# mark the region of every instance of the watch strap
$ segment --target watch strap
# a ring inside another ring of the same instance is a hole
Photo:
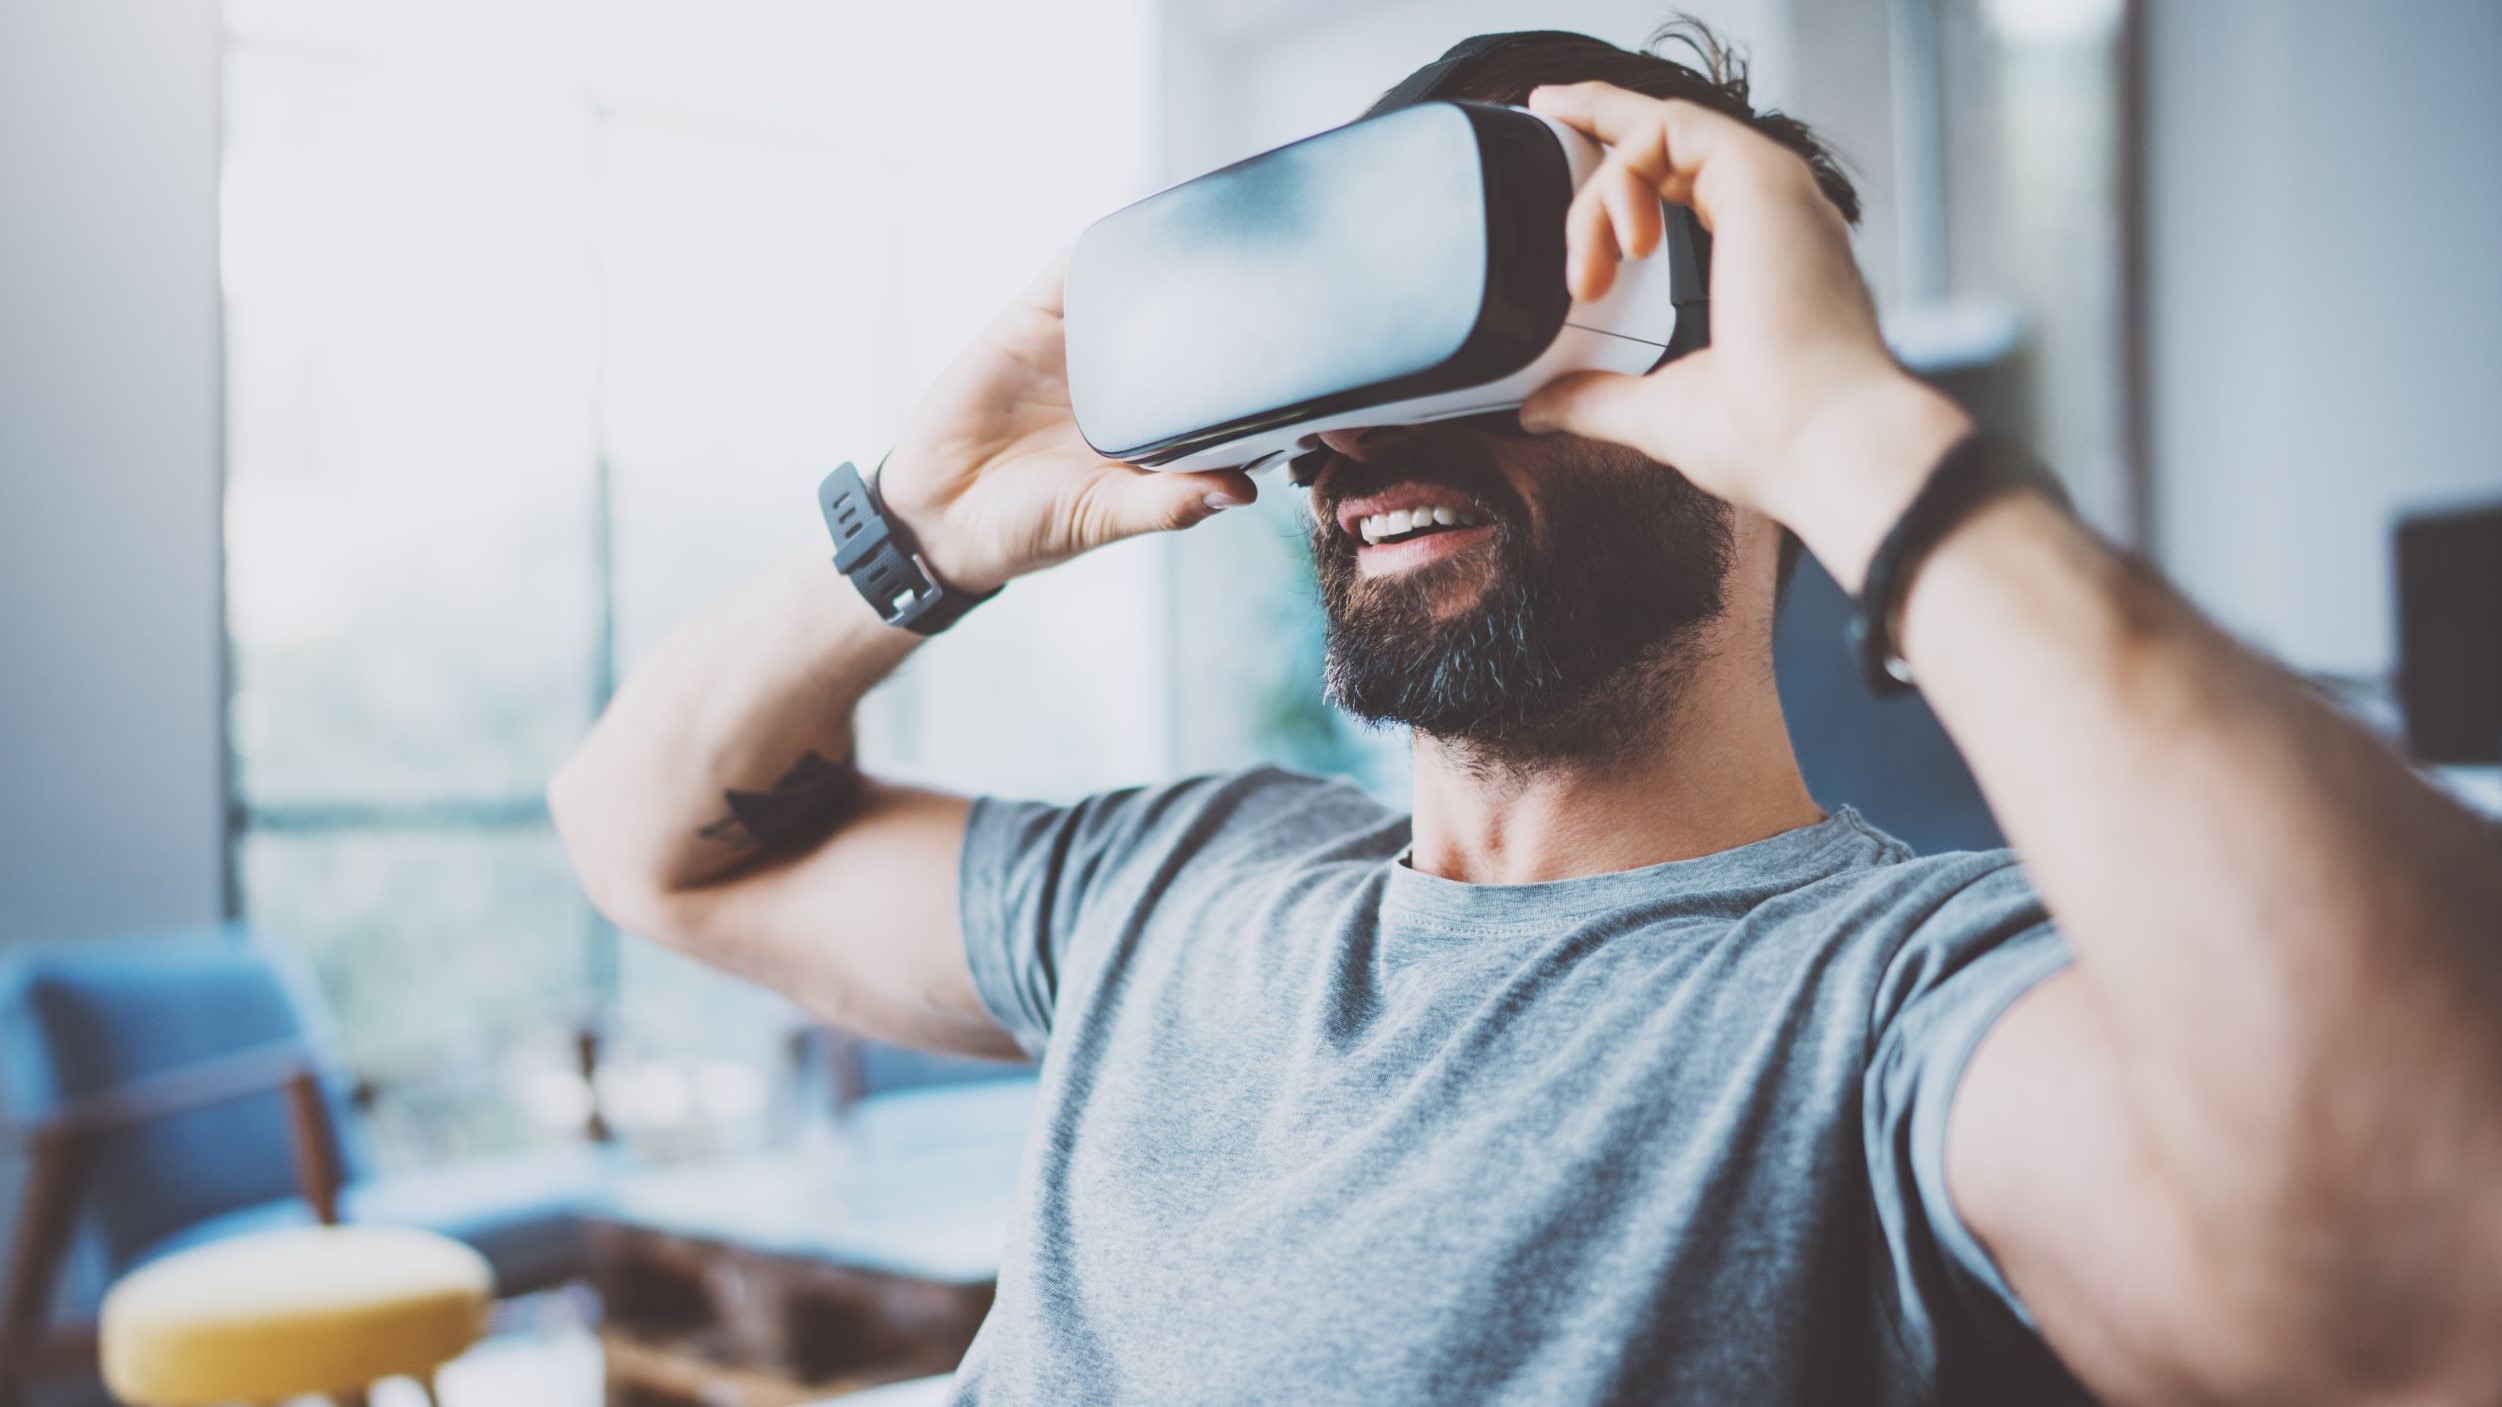
[[[1866,686],[1878,696],[1898,695],[1913,688],[1910,670],[1899,649],[1897,629],[1901,605],[1923,559],[1959,525],[1981,507],[2007,492],[2036,491],[2065,511],[2070,501],[2056,477],[2027,451],[2009,439],[1969,432],[1947,449],[1872,555],[1846,635]]]
[[[821,482],[817,497],[835,546],[834,564],[887,624],[928,636],[946,630],[974,607],[998,592],[971,595],[945,586],[929,568],[907,530],[888,513],[877,494],[873,479],[864,479],[851,461],[844,461]]]

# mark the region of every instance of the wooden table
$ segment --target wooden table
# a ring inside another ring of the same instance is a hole
[[[877,1097],[854,1108],[845,1135],[828,1149],[674,1168],[629,1179],[591,1226],[593,1281],[602,1296],[609,1407],[793,1407],[894,1380],[952,1370],[989,1308],[1032,1099],[1030,1081],[1005,1080]]]

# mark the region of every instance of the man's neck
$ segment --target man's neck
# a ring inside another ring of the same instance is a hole
[[[1768,663],[1743,651],[1706,651],[1681,682],[1674,707],[1634,745],[1604,758],[1489,768],[1463,746],[1420,734],[1414,746],[1413,868],[1428,874],[1469,883],[1530,883],[1606,873],[1716,853],[1815,822],[1823,817],[1798,772]]]

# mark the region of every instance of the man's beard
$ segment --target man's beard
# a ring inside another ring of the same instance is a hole
[[[1338,460],[1323,480],[1329,499],[1315,497],[1312,545],[1327,623],[1326,678],[1330,700],[1363,722],[1401,725],[1452,744],[1470,764],[1492,771],[1619,756],[1635,746],[1670,713],[1703,627],[1723,611],[1722,585],[1732,551],[1728,509],[1675,472],[1629,451],[1588,444],[1538,472],[1539,526],[1476,434],[1445,426],[1410,432],[1376,458]],[[1365,579],[1357,564],[1360,542],[1337,527],[1334,504],[1410,481],[1447,485],[1473,497],[1492,522],[1491,542],[1395,575]]]

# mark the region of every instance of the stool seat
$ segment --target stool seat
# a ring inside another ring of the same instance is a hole
[[[303,1394],[357,1392],[385,1377],[429,1375],[479,1338],[494,1289],[488,1262],[466,1245],[434,1233],[398,1227],[330,1226],[250,1234],[170,1255],[132,1273],[109,1290],[101,1309],[100,1342],[104,1378],[117,1397],[137,1407],[207,1407],[220,1403],[277,1403]]]

